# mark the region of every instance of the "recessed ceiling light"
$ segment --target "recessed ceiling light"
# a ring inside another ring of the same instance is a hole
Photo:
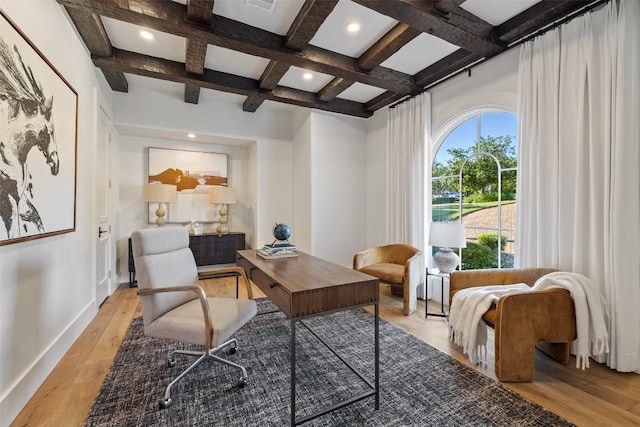
[[[305,72],[302,77],[303,77],[304,80],[309,81],[313,79],[313,74],[309,72]]]
[[[197,136],[193,133],[189,133],[187,136],[192,139],[196,137]]]
[[[141,37],[147,40],[152,40],[154,39],[154,35],[150,32],[145,30],[141,30],[139,34],[140,34]]]
[[[357,22],[352,22],[347,25],[347,31],[350,33],[355,33],[359,31],[361,27],[359,23]]]

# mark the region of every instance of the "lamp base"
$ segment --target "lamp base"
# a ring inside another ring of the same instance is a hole
[[[434,262],[439,271],[443,273],[449,273],[453,272],[460,263],[460,257],[449,248],[439,248],[439,251],[434,254],[433,257]]]
[[[227,234],[229,231],[228,223],[227,208],[226,204],[221,204],[219,211],[219,224],[216,228],[216,231],[218,235]]]
[[[165,210],[162,202],[158,202],[158,207],[155,213],[156,213],[156,221],[155,221],[158,227],[162,226],[166,223],[165,216],[166,212]]]

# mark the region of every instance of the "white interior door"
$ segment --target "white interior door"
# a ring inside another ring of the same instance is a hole
[[[110,120],[101,108],[99,108],[96,150],[96,187],[95,191],[96,201],[97,224],[96,235],[97,240],[96,251],[96,281],[97,285],[96,294],[96,301],[99,306],[111,293],[110,249],[111,245],[111,233],[110,214],[109,210],[111,197],[110,178],[111,141]]]

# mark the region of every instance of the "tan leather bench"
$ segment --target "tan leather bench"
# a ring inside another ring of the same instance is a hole
[[[539,292],[504,296],[484,314],[483,321],[495,330],[495,374],[500,381],[515,382],[533,381],[535,376],[535,356],[534,352],[536,347],[559,362],[565,364],[569,363],[571,342],[577,338],[574,302],[567,290],[555,288]],[[531,286],[543,275],[558,270],[538,268],[529,269],[498,269],[454,271],[450,277],[450,287],[449,304],[458,290],[471,287],[525,283]]]

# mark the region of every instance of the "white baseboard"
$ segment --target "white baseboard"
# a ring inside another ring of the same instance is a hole
[[[21,376],[15,383],[11,385],[0,399],[0,426],[8,426],[17,416],[81,334],[93,319],[96,314],[95,300],[91,300],[84,309],[35,361]]]

